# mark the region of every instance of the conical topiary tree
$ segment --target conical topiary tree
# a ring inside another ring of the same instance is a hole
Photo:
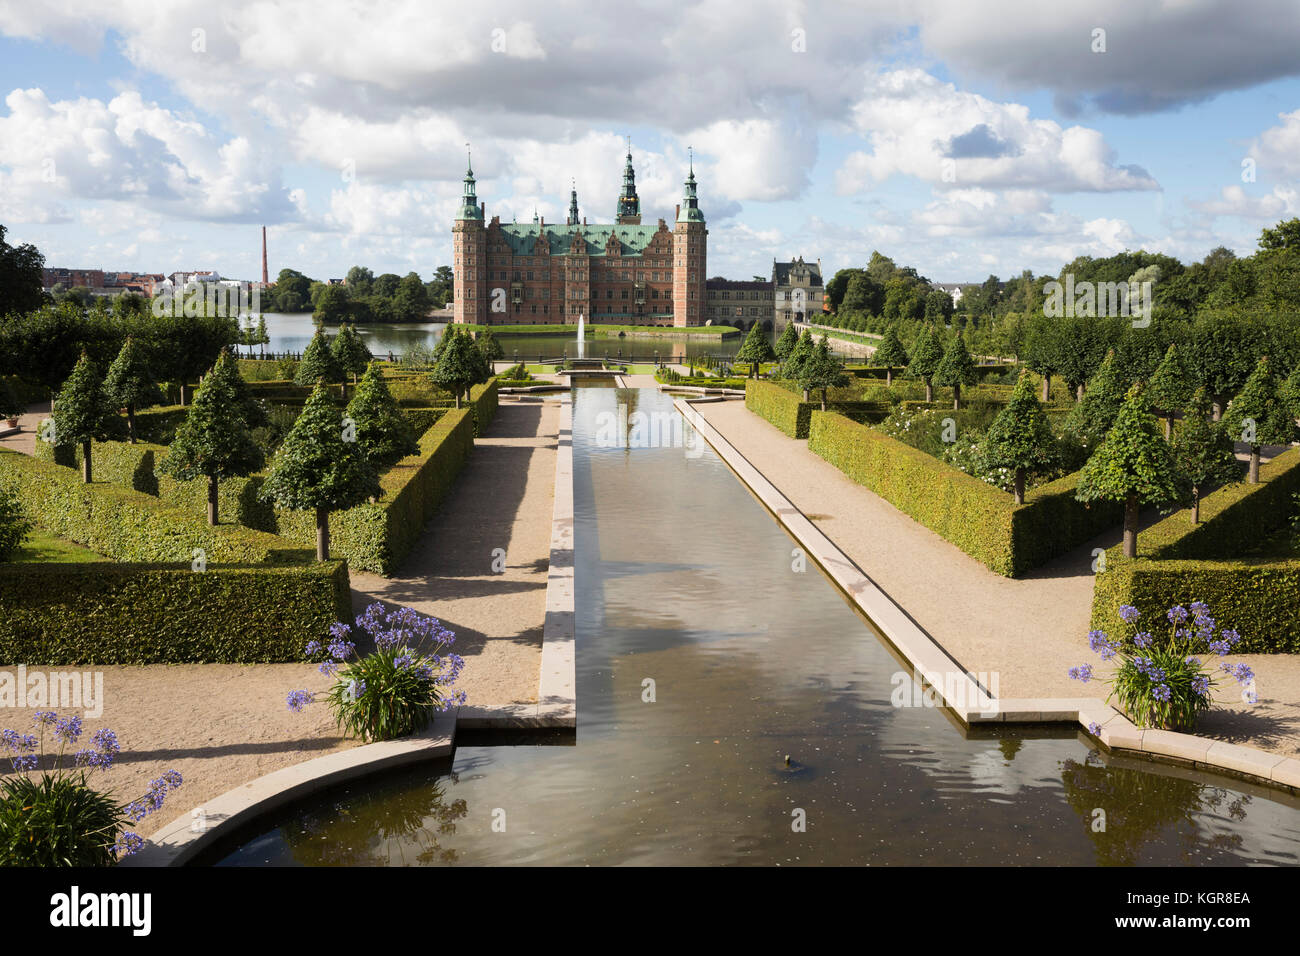
[[[489,363],[504,359],[505,355],[504,350],[491,329],[483,329],[475,335],[475,344]]]
[[[782,363],[786,362],[799,341],[799,334],[793,322],[788,322],[775,343],[774,351],[778,361]]]
[[[264,459],[262,451],[252,437],[242,409],[240,391],[237,383],[241,381],[235,361],[228,351],[223,350],[214,367],[204,378],[170,446],[161,467],[163,473],[180,480],[207,479],[207,519],[211,526],[219,523],[219,482],[228,478],[245,477],[262,466]]]
[[[1176,411],[1187,406],[1192,397],[1193,385],[1191,376],[1175,344],[1170,344],[1161,363],[1152,375],[1148,385],[1148,395],[1154,406],[1163,412],[1165,436],[1170,437]]]
[[[318,329],[304,352],[295,374],[295,384],[315,386],[322,380],[332,384],[343,381],[344,375],[330,348],[329,340],[322,330]]]
[[[53,416],[55,445],[81,444],[83,454],[83,482],[92,482],[92,442],[106,440],[112,436],[117,421],[114,408],[105,396],[101,380],[87,354],[83,351],[72,372],[60,390],[54,404]]]
[[[913,345],[908,369],[911,373],[924,381],[926,393],[925,402],[933,402],[933,377],[943,359],[944,351],[937,334],[932,325],[926,324]]]
[[[1234,451],[1234,443],[1221,422],[1211,422],[1212,407],[1206,390],[1202,387],[1197,389],[1173,432],[1171,443],[1180,474],[1190,493],[1191,522],[1195,524],[1199,522],[1199,504],[1203,492],[1208,486],[1240,482],[1242,469]]]
[[[449,326],[444,333],[441,343],[442,347],[436,363],[429,375],[431,382],[436,386],[452,393],[457,408],[461,408],[461,396],[473,386],[487,380],[491,373],[486,360],[471,340],[467,332],[462,333]]]
[[[828,388],[848,385],[848,378],[839,362],[830,352],[827,339],[823,336],[818,342],[810,356],[799,367],[797,381],[806,396],[811,389],[819,389],[821,394],[821,410],[826,411],[826,393]]]
[[[345,324],[340,327],[331,344],[331,354],[340,371],[345,375],[350,375],[355,386],[358,377],[365,372],[373,356],[354,327]]]
[[[1120,379],[1114,352],[1109,351],[1096,374],[1090,382],[1081,400],[1072,406],[1064,421],[1063,431],[1090,450],[1099,446],[1113,425],[1125,400],[1124,386]]]
[[[990,464],[996,467],[1007,468],[1013,470],[1013,492],[1015,504],[1023,504],[1026,472],[1050,464],[1052,453],[1053,435],[1050,423],[1036,395],[1030,372],[1023,370],[1008,402],[991,423],[985,438],[985,452]]]
[[[1261,358],[1241,390],[1229,403],[1223,418],[1230,435],[1248,444],[1250,448],[1248,479],[1251,484],[1258,483],[1261,446],[1265,444],[1286,445],[1296,440],[1297,430],[1295,419],[1279,394],[1279,385],[1271,370],[1269,360],[1267,356]]]
[[[802,366],[814,356],[816,345],[809,329],[805,329],[800,336],[793,350],[782,366],[781,373],[783,378],[793,381],[798,382]],[[809,400],[806,388],[803,392],[803,401]]]
[[[759,323],[755,322],[748,333],[745,340],[736,356],[736,361],[750,363],[749,378],[757,377],[761,362],[772,361],[777,357],[768,336]]]
[[[329,512],[353,507],[379,495],[381,490],[375,472],[357,441],[346,441],[341,409],[332,401],[327,388],[318,384],[273,460],[270,473],[259,496],[281,507],[297,510],[314,510],[316,519],[317,560],[329,560]]]
[[[1279,397],[1293,418],[1300,418],[1300,365],[1298,363],[1279,388]]]
[[[1128,392],[1113,426],[1101,444],[1081,469],[1076,489],[1076,499],[1081,501],[1108,500],[1124,503],[1123,546],[1125,557],[1136,558],[1139,513],[1140,505],[1173,501],[1179,497],[1180,481],[1173,451],[1152,414],[1141,384],[1135,384]]]
[[[162,400],[162,395],[151,374],[146,350],[136,344],[133,337],[128,336],[122,348],[109,369],[104,382],[104,390],[107,401],[114,407],[127,409],[128,442],[136,443],[135,413],[137,409],[156,404]]]
[[[890,325],[886,330],[879,344],[875,348],[870,361],[873,366],[882,366],[886,368],[886,381],[887,387],[892,386],[892,372],[895,367],[906,368],[909,362],[909,356],[898,336],[894,325]]]
[[[368,460],[378,472],[400,459],[418,451],[418,444],[397,403],[388,388],[379,365],[373,362],[367,369],[345,413],[346,417],[354,423],[356,440]]]
[[[937,385],[953,388],[953,409],[958,410],[960,401],[960,392],[962,385],[972,385],[978,380],[975,364],[964,342],[963,337],[959,331],[947,349],[934,373],[934,380]]]

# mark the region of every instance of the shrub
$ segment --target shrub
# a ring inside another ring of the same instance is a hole
[[[747,409],[763,418],[792,438],[808,438],[812,412],[821,407],[819,402],[803,402],[799,394],[782,385],[758,380],[747,380],[744,386],[746,394],[745,403]],[[831,399],[827,404],[827,410],[840,412],[848,416],[857,415],[875,417],[885,411],[878,402],[835,400],[834,396],[843,390],[831,390]],[[858,393],[848,392],[856,398]]]
[[[413,734],[428,725],[434,714],[466,701],[465,691],[450,692],[465,663],[458,655],[444,653],[455,637],[437,619],[417,613],[408,607],[386,613],[383,604],[373,603],[356,620],[355,629],[339,621],[330,627],[327,642],[311,641],[305,649],[309,659],[322,660],[320,671],[337,679],[325,696],[340,729],[367,742],[395,739]],[[289,693],[287,700],[290,710],[299,711],[316,699],[310,692],[299,690]],[[358,656],[353,638],[359,636],[363,631],[376,646],[373,653]]]
[[[89,784],[85,770],[74,772],[61,766],[66,748],[77,744],[83,732],[81,717],[60,718],[52,711],[38,711],[33,718],[41,736],[0,730],[0,753],[7,753],[17,776],[0,781],[0,866],[57,867],[107,866],[137,851],[144,843],[137,834],[123,830],[128,822],[137,822],[162,807],[167,794],[183,785],[180,773],[171,769],[150,783],[147,793],[124,806]],[[115,733],[103,728],[92,735],[92,746],[77,752],[73,761],[77,767],[95,767],[107,772],[120,750]],[[44,756],[44,739],[47,727],[60,746],[52,769],[33,779],[33,772]]]
[[[189,662],[264,663],[297,661],[304,642],[350,611],[351,598],[347,568],[342,561],[279,566],[213,566],[197,574],[188,562],[184,564],[0,564],[0,602],[6,609],[0,620],[0,659],[50,665],[185,663]]]
[[[384,468],[401,458],[416,452],[418,448],[407,418],[400,413],[396,403],[388,389],[378,365],[372,363],[367,368],[345,413],[355,423],[356,439],[366,456],[377,469]]]
[[[20,546],[32,529],[32,525],[27,516],[17,495],[12,491],[4,487],[0,487],[0,562],[7,561]]]
[[[1105,661],[1120,659],[1115,675],[1105,682],[1113,687],[1106,700],[1117,697],[1123,711],[1139,726],[1184,732],[1193,730],[1198,717],[1213,705],[1212,690],[1216,683],[1215,671],[1207,668],[1197,655],[1208,653],[1223,657],[1242,640],[1238,632],[1230,628],[1220,628],[1204,602],[1194,601],[1189,608],[1174,604],[1166,614],[1168,625],[1163,636],[1137,630],[1138,607],[1126,604],[1118,612],[1131,634],[1113,640],[1101,629],[1089,633],[1089,647]],[[1224,662],[1218,671],[1230,674],[1242,685],[1251,685],[1255,676],[1246,664],[1230,665]],[[1070,676],[1085,683],[1094,680],[1091,664],[1069,669]],[[1252,689],[1246,696],[1253,703],[1257,697]]]
[[[486,383],[473,386],[470,390],[469,398],[474,418],[474,431],[475,437],[481,436],[487,430],[494,418],[498,408],[499,389],[497,380],[493,378]]]

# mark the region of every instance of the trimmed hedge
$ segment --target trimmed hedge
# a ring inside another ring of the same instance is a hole
[[[133,445],[125,442],[93,442],[92,451],[92,471],[95,482],[103,481],[154,496],[159,495],[159,481],[157,470],[167,451],[165,446],[141,442]],[[35,439],[33,457],[44,462],[80,469],[84,456],[81,444],[51,445],[41,439],[38,433]]]
[[[474,386],[470,389],[469,404],[473,410],[474,420],[474,432],[475,438],[484,434],[494,418],[498,408],[499,387],[497,378],[493,377],[486,384]]]
[[[797,439],[808,438],[812,413],[821,409],[820,400],[804,402],[800,393],[767,381],[752,379],[745,382],[745,407],[768,421],[788,436]],[[883,420],[889,413],[889,403],[861,401],[830,401],[826,402],[828,411],[833,411],[855,420]],[[834,393],[848,390],[829,390]]]
[[[1241,483],[1224,487],[1205,497],[1200,504],[1200,523],[1192,525],[1189,510],[1180,510],[1138,535],[1139,557],[1157,560],[1188,559],[1226,559],[1246,554],[1258,546],[1261,540],[1289,523],[1293,512],[1292,495],[1300,491],[1300,448],[1292,448],[1260,466],[1259,484]]]
[[[1123,513],[1117,505],[1085,505],[1072,499],[1078,476],[1070,475],[1028,493],[1024,505],[1015,505],[1013,497],[990,484],[958,470],[921,451],[834,412],[812,414],[808,449],[998,574],[1010,577],[1021,574],[1084,542],[1120,521]]]
[[[1239,631],[1243,638],[1235,651],[1241,653],[1300,653],[1300,559],[1255,557],[1231,560],[1185,560],[1153,561],[1140,558],[1129,561],[1108,559],[1107,570],[1096,577],[1090,626],[1113,634],[1126,632],[1117,610],[1126,603],[1136,606],[1146,615],[1161,615],[1166,608],[1199,600],[1209,605],[1216,622]]]
[[[203,548],[210,564],[286,564],[310,562],[313,552],[272,535],[234,525],[208,526],[204,512],[171,507],[149,495],[110,483],[84,484],[78,471],[6,450],[0,450],[0,476],[18,495],[30,519],[50,533],[79,543],[102,555],[123,562],[182,562],[188,567],[194,549]]]
[[[185,663],[189,662],[256,663],[301,661],[304,643],[323,636],[332,622],[351,620],[351,599],[346,565],[341,560],[290,567],[222,567],[195,574],[188,568],[150,564],[0,564],[0,661],[45,665]]]

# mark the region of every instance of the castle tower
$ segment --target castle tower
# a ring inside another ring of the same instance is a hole
[[[637,225],[641,223],[639,200],[637,196],[629,136],[629,142],[623,178],[623,184],[620,196],[618,200],[615,220],[616,224]]]
[[[684,184],[683,202],[679,208],[674,230],[674,260],[673,283],[674,326],[694,326],[702,324],[706,284],[707,230],[703,214],[699,207],[694,174],[692,153],[689,174]]]
[[[574,184],[571,190],[571,196],[566,224],[571,226],[579,224],[579,214],[578,203],[576,193],[576,184]]]
[[[462,205],[453,224],[454,270],[454,298],[453,321],[457,323],[489,324],[486,272],[486,231],[484,223],[484,208],[478,203],[471,161],[468,165],[465,178]]]

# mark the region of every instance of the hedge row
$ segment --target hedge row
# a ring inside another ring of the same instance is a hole
[[[158,467],[168,451],[165,445],[143,442],[133,443],[111,441],[94,443],[92,450],[92,476],[95,482],[106,482],[154,496],[159,494]],[[80,468],[83,458],[83,450],[81,444],[50,445],[37,435],[34,444],[33,457],[39,460],[68,467]]]
[[[1242,653],[1300,653],[1300,561],[1294,557],[1254,557],[1230,560],[1108,560],[1107,570],[1096,577],[1090,626],[1114,634],[1128,633],[1117,612],[1122,605],[1134,605],[1148,617],[1156,615],[1162,625],[1164,609],[1198,600],[1206,602],[1219,625],[1234,628],[1243,636],[1236,650]]]
[[[177,508],[139,491],[109,483],[84,484],[75,470],[6,450],[0,450],[0,479],[16,491],[30,519],[50,533],[77,542],[102,555],[123,562],[183,562],[188,565],[195,549],[203,549],[209,564],[281,564],[306,563],[312,559],[311,551],[266,533],[234,525],[209,526],[202,510]]]
[[[347,567],[341,560],[288,567],[222,567],[195,574],[190,568],[149,564],[0,564],[0,661],[40,665],[193,663],[261,663],[301,661],[305,642],[322,637],[332,622],[351,620],[351,601]]]
[[[1189,510],[1179,511],[1139,534],[1139,556],[1159,560],[1186,559],[1224,559],[1240,556],[1258,547],[1260,541],[1288,523],[1293,513],[1292,496],[1300,491],[1300,448],[1292,448],[1260,466],[1259,484],[1241,483],[1224,487],[1205,497],[1200,504],[1200,523],[1191,524]]]
[[[469,402],[473,410],[474,420],[474,436],[478,437],[485,433],[494,418],[498,408],[499,387],[497,379],[494,375],[486,384],[473,386],[470,391]]]
[[[820,401],[803,402],[800,394],[780,385],[760,380],[747,380],[745,387],[745,404],[747,409],[763,418],[792,438],[808,438],[812,413],[821,409]],[[856,420],[883,420],[889,413],[888,403],[859,401],[828,401],[826,408]]]
[[[1093,504],[1092,508],[1073,500],[1076,476],[1069,476],[1028,493],[1025,504],[1016,506],[1011,495],[867,426],[853,422],[838,413],[813,413],[808,448],[851,478],[999,574],[1010,576],[1021,574],[1086,541],[1117,523],[1123,517],[1118,506]]]

